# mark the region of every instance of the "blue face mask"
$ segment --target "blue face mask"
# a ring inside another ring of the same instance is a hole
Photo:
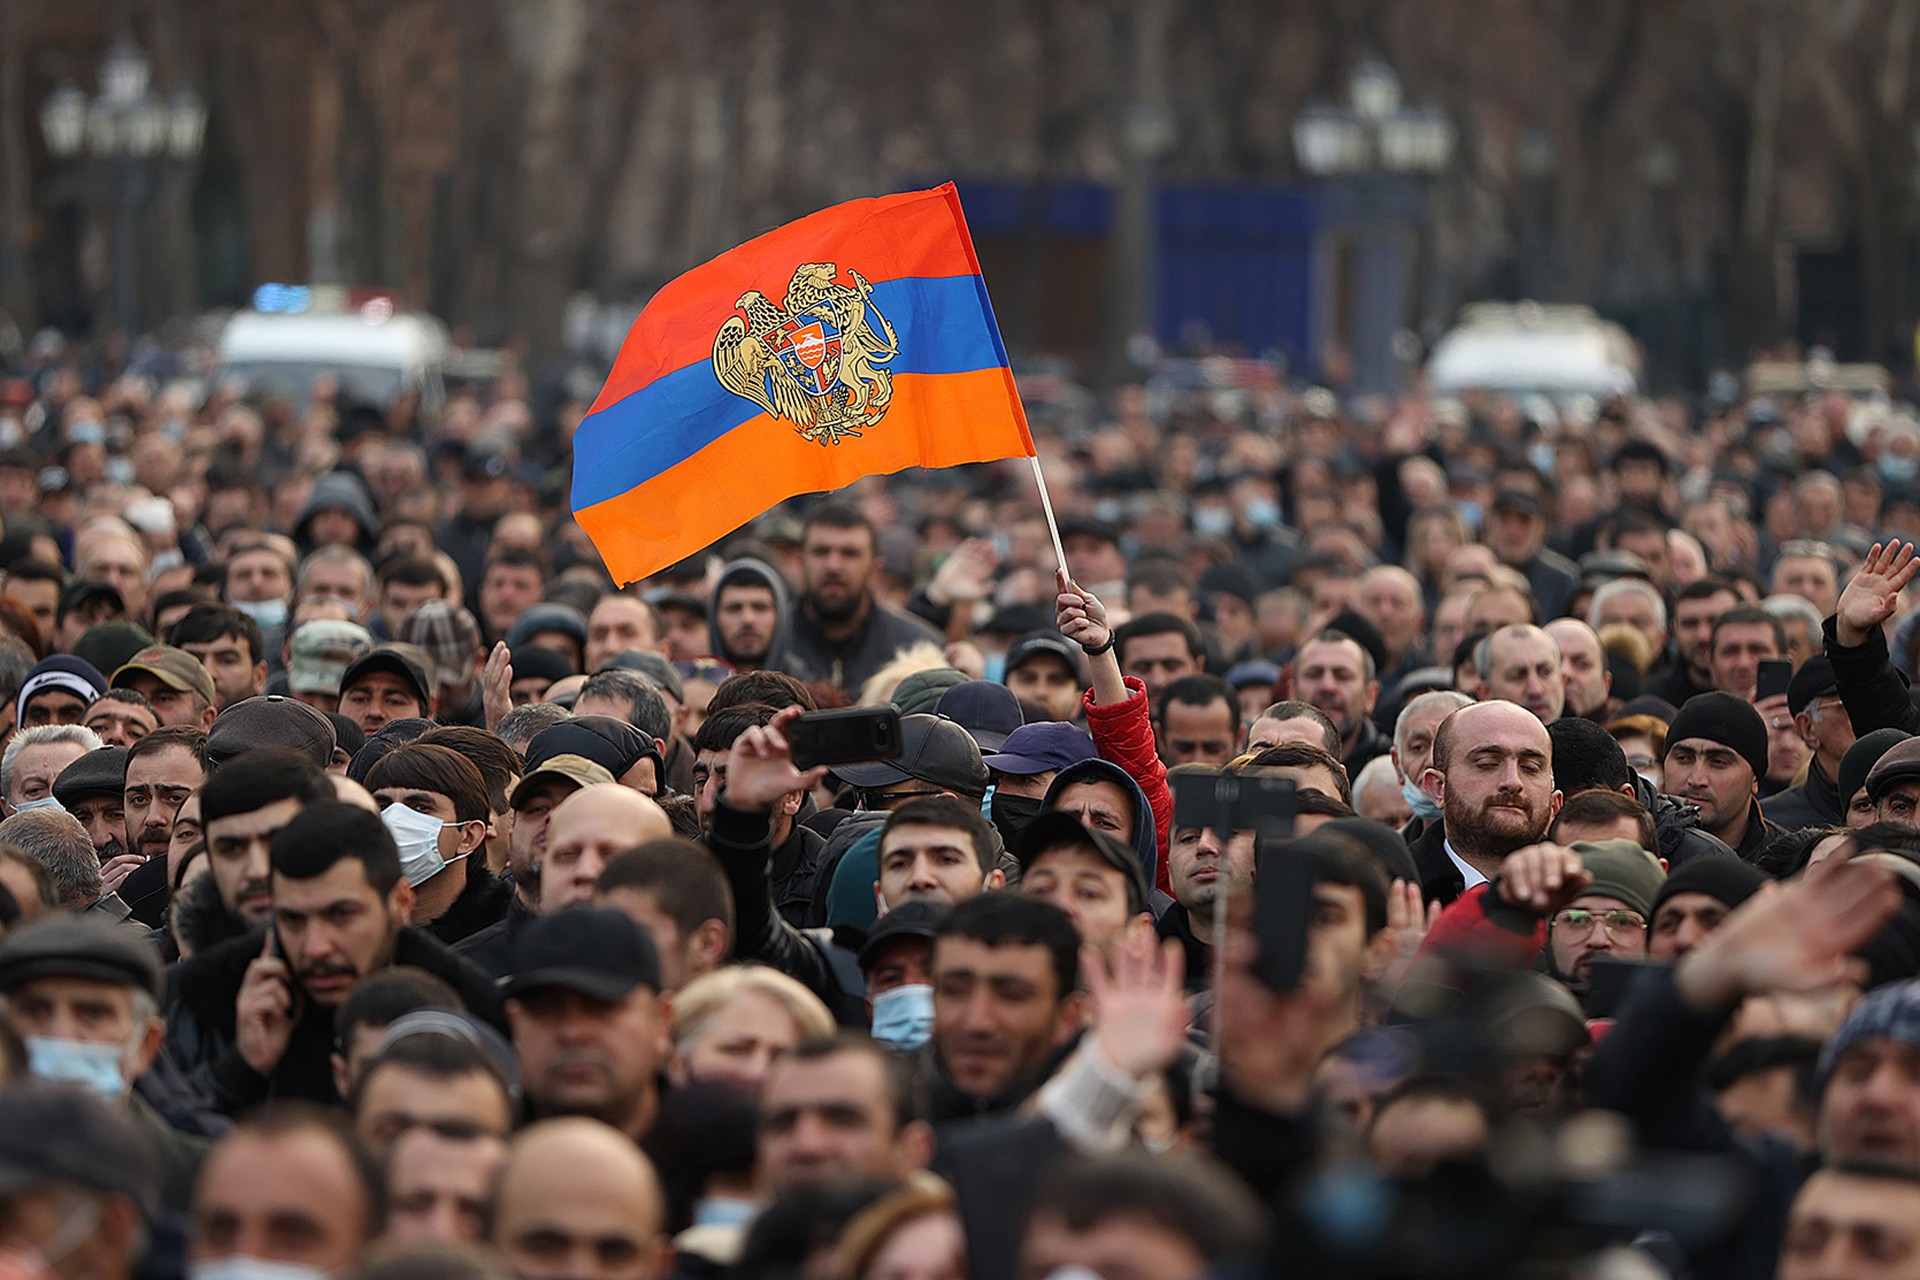
[[[1462,518],[1470,528],[1476,530],[1480,529],[1484,514],[1482,506],[1479,502],[1470,500],[1460,500],[1455,503],[1456,509]]]
[[[331,1273],[309,1266],[234,1254],[222,1258],[190,1263],[187,1268],[188,1280],[327,1280]]]
[[[1431,821],[1441,816],[1441,807],[1421,788],[1413,780],[1409,779],[1401,783],[1401,794],[1417,818],[1427,821]]]
[[[930,985],[908,984],[877,995],[872,1000],[871,1036],[902,1054],[915,1052],[930,1039],[934,1018],[933,993]]]
[[[986,655],[984,664],[983,677],[985,681],[998,684],[1004,682],[1006,663],[1006,653]]]
[[[1203,537],[1223,537],[1231,533],[1233,528],[1233,519],[1231,511],[1225,508],[1209,506],[1195,509],[1192,516],[1193,529],[1196,534]]]
[[[1528,455],[1531,465],[1544,476],[1550,476],[1554,473],[1555,449],[1551,443],[1544,441],[1538,441],[1528,447]]]
[[[107,1101],[118,1102],[125,1094],[127,1085],[123,1074],[124,1046],[44,1036],[29,1036],[25,1038],[31,1075],[46,1081],[77,1085]]]
[[[1885,455],[1878,461],[1877,468],[1883,478],[1892,483],[1904,483],[1912,480],[1920,469],[1920,458],[1912,457],[1903,458],[1892,455]]]
[[[233,601],[233,606],[250,618],[266,632],[272,632],[285,624],[289,613],[288,602],[283,599],[256,601]]]
[[[34,800],[23,802],[13,807],[13,811],[17,813],[42,808],[63,808],[55,797],[51,795]]]
[[[1248,523],[1258,528],[1272,528],[1280,523],[1280,508],[1277,502],[1266,498],[1249,499],[1244,509],[1244,514]]]
[[[708,1226],[744,1227],[750,1224],[759,1212],[760,1206],[756,1200],[735,1197],[711,1196],[697,1201],[693,1211],[693,1226]]]

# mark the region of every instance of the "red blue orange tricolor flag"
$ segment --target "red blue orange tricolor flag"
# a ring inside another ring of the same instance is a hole
[[[713,542],[788,497],[840,488],[865,475],[1034,455],[1034,447],[956,192],[950,183],[937,189],[846,202],[773,230],[677,278],[656,295],[632,326],[607,382],[574,437],[574,514],[621,585],[646,576]]]

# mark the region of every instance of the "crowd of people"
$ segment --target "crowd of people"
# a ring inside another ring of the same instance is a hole
[[[1834,394],[1615,400],[1558,411],[1505,398],[1345,400],[1324,389],[1125,388],[1101,414],[1035,421],[1068,563],[1060,566],[1023,462],[872,479],[778,509],[638,584],[614,584],[567,509],[568,438],[587,405],[510,375],[437,404],[353,405],[323,376],[298,403],[130,371],[44,345],[0,389],[0,1273],[25,1279],[848,1280],[1202,1280],[1203,1276],[1920,1278],[1920,696],[1917,427]],[[874,759],[795,760],[811,715],[891,707],[897,748]]]

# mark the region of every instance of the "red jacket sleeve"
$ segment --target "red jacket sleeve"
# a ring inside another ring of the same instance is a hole
[[[1095,706],[1091,688],[1083,696],[1083,709],[1090,734],[1102,758],[1124,770],[1142,789],[1152,810],[1158,849],[1156,887],[1171,893],[1168,855],[1172,817],[1172,799],[1165,766],[1157,755],[1144,684],[1138,678],[1124,677],[1130,696],[1125,702],[1108,706]]]
[[[1422,943],[1421,955],[1437,954],[1442,957],[1462,957],[1509,968],[1529,968],[1548,939],[1546,918],[1504,903],[1491,893],[1491,884],[1481,884],[1465,892],[1445,908]]]

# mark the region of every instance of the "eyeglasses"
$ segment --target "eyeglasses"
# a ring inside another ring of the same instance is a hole
[[[1559,911],[1553,918],[1554,926],[1582,933],[1589,933],[1597,919],[1603,926],[1608,936],[1616,938],[1644,934],[1648,923],[1639,913],[1623,910],[1596,911],[1574,908]]]
[[[894,806],[911,799],[935,796],[944,794],[940,789],[923,789],[888,793],[863,790],[861,794],[861,805],[864,810],[871,811],[889,810]]]

